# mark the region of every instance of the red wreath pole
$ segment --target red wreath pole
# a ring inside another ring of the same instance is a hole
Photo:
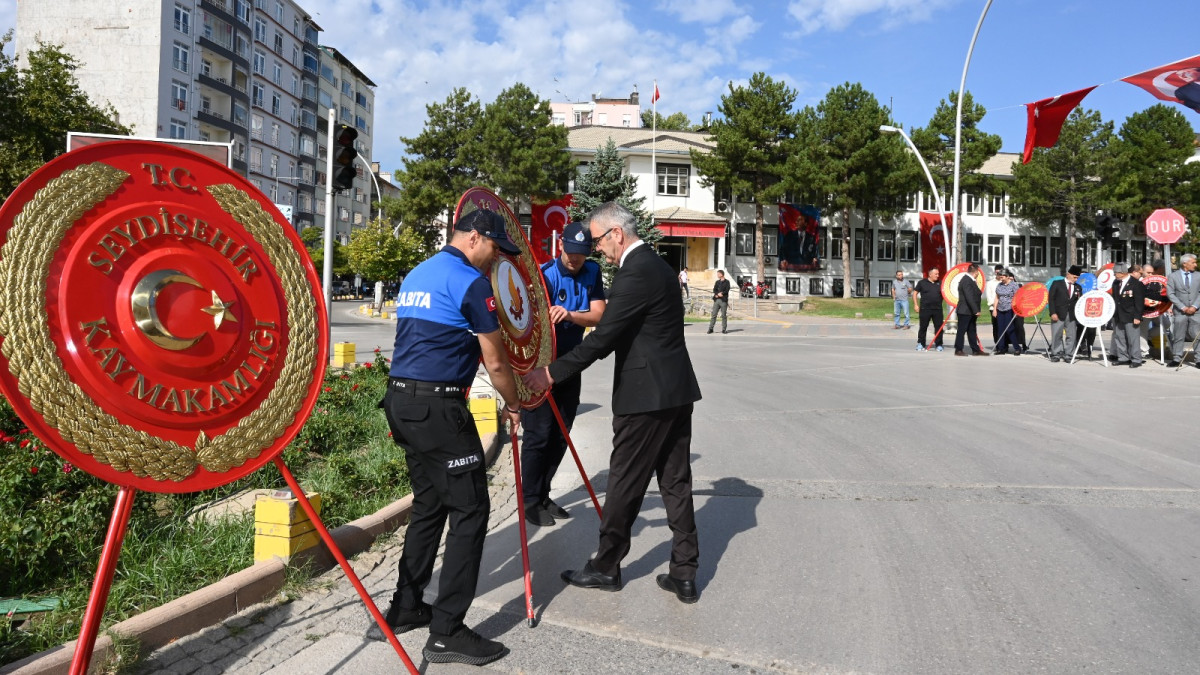
[[[524,500],[521,476],[520,455],[516,430],[514,426],[511,431],[511,442],[513,454],[515,481],[515,488],[518,505],[518,518],[523,570],[524,589],[526,602],[527,620],[529,627],[534,627],[536,622],[533,604],[526,523],[524,511]]]
[[[933,345],[936,343],[938,337],[942,332],[944,328],[947,324],[949,320],[949,316],[948,314],[933,336],[930,341],[929,344],[925,345],[926,351]],[[956,305],[951,305],[952,310],[956,309]]]
[[[86,675],[94,647],[105,606],[109,595],[117,561],[130,518],[136,489],[123,485],[118,492],[97,570],[69,671],[71,675]]]
[[[571,438],[563,417],[552,394],[548,394],[547,398],[549,402],[560,427],[562,434],[572,454],[579,471],[581,477],[590,495],[598,516],[602,519],[602,510],[592,486],[584,468]]]
[[[385,637],[393,647],[411,675],[418,675],[419,671],[409,657],[392,630],[335,542],[296,480],[280,457],[275,457],[274,463],[284,478],[293,494],[312,523],[323,541],[335,558],[358,593],[364,604]]]

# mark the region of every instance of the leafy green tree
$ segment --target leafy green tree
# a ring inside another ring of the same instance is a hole
[[[405,230],[410,230],[421,239],[426,250],[434,253],[442,239],[442,229],[437,223],[427,222],[416,220],[407,222],[403,220],[404,213],[403,202],[402,198],[384,197],[378,204],[380,216],[384,223],[394,230],[399,227]]]
[[[941,100],[928,125],[923,128],[913,128],[910,133],[912,140],[927,163],[940,192],[944,196],[946,209],[952,208],[954,174],[956,109],[959,94],[952,91],[946,99]],[[978,125],[986,114],[986,107],[976,104],[969,91],[964,95],[961,138],[960,185],[961,192],[979,195],[995,190],[995,180],[978,172],[985,162],[999,152],[1002,142],[1000,136],[983,132]],[[964,229],[960,227],[962,206],[961,202],[956,215],[954,231],[956,252],[955,260],[963,260]]]
[[[722,117],[713,121],[708,130],[716,145],[710,153],[691,150],[691,158],[704,187],[718,186],[730,188],[735,195],[752,195],[755,205],[755,247],[757,279],[765,278],[763,251],[763,204],[776,202],[784,193],[784,186],[779,182],[785,171],[791,141],[796,133],[798,117],[792,108],[798,94],[783,82],[778,82],[761,72],[751,75],[748,85],[735,87],[730,81],[728,93],[722,97],[719,111]]]
[[[581,221],[599,206],[610,201],[615,201],[629,210],[636,218],[639,237],[653,247],[662,239],[662,231],[653,224],[651,215],[644,207],[645,198],[637,195],[637,179],[625,171],[624,163],[618,153],[615,142],[610,137],[604,145],[598,148],[587,172],[578,177],[572,194],[573,206],[568,210],[572,221]],[[615,267],[608,264],[600,255],[596,257],[608,276],[615,272]]]
[[[1064,123],[1057,144],[1050,148],[1036,148],[1030,162],[1026,165],[1018,161],[1013,164],[1013,180],[1009,188],[1011,209],[1036,227],[1051,229],[1056,225],[1066,244],[1066,251],[1060,271],[1064,273],[1067,266],[1075,264],[1076,238],[1092,225],[1091,213],[1103,205],[1103,185],[1097,178],[1109,156],[1109,149],[1113,136],[1113,123],[1103,121],[1099,112],[1076,107]]]
[[[411,269],[434,253],[426,244],[418,231],[411,229],[401,229],[398,236],[394,236],[390,226],[375,220],[367,226],[354,230],[345,249],[349,269],[363,278],[377,280],[396,280],[401,273]]]
[[[574,164],[567,152],[567,128],[553,123],[549,102],[538,98],[525,84],[518,83],[501,92],[493,102],[485,107],[481,128],[483,171],[491,185],[516,214],[522,201],[538,198],[553,198],[561,195],[573,173]]]
[[[880,104],[874,95],[859,84],[847,82],[832,89],[816,107],[807,107],[801,112],[796,139],[788,145],[794,147],[787,165],[786,184],[795,192],[830,213],[840,213],[842,220],[843,297],[851,297],[851,275],[852,211],[857,210],[864,212],[864,225],[869,228],[873,214],[883,218],[893,218],[904,210],[904,196],[915,189],[918,174],[915,159],[908,156],[903,145],[878,131],[880,126],[891,123],[889,111]],[[864,274],[869,277],[869,267],[864,266]]]
[[[675,112],[665,117],[657,113],[653,110],[646,110],[641,113],[642,126],[648,129],[654,128],[656,118],[657,122],[656,129],[661,130],[696,131],[699,129],[697,125],[693,125],[687,115],[682,112]]]
[[[324,253],[323,230],[317,227],[307,227],[301,231],[300,236],[306,245],[307,250],[319,275],[323,269]],[[349,272],[348,262],[344,248],[336,236],[333,241],[333,265],[332,270],[334,275],[343,275]]]
[[[411,138],[400,138],[405,144],[408,157],[404,161],[404,170],[395,176],[403,191],[392,216],[406,223],[432,224],[438,216],[453,209],[462,193],[472,187],[487,183],[483,172],[482,147],[480,128],[483,110],[479,101],[463,88],[455,88],[443,103],[426,105],[426,123],[420,134]]]
[[[1128,222],[1142,222],[1157,208],[1175,208],[1194,226],[1181,244],[1181,250],[1194,250],[1200,246],[1200,236],[1195,225],[1200,217],[1200,163],[1186,162],[1195,153],[1195,132],[1179,109],[1157,103],[1146,110],[1130,115],[1122,125],[1112,146],[1112,161],[1103,170],[1104,184],[1115,212]]]
[[[0,38],[0,198],[6,198],[20,182],[42,165],[65,151],[67,131],[118,134],[129,134],[130,130],[115,121],[117,115],[111,105],[99,106],[93,103],[80,88],[74,74],[80,64],[76,59],[62,51],[60,46],[38,42],[37,47],[24,55],[25,65],[19,69],[16,61],[7,54],[13,35],[11,29]]]

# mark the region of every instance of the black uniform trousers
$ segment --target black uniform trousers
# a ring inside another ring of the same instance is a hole
[[[614,438],[598,548],[592,566],[602,574],[614,575],[620,570],[620,562],[629,552],[632,526],[639,513],[651,476],[656,475],[672,533],[672,547],[669,575],[682,580],[695,580],[698,561],[698,541],[692,495],[692,481],[690,461],[693,403],[677,407],[644,413],[614,416]]]
[[[968,344],[969,348],[974,352],[979,353],[982,349],[976,331],[976,327],[978,316],[973,314],[966,314],[958,313],[958,330],[955,340],[955,351],[964,351],[964,339]]]
[[[535,409],[522,411],[522,430],[521,461],[522,489],[526,507],[548,500],[552,480],[566,452],[567,444],[548,399]],[[558,407],[568,431],[572,430],[580,399],[581,377],[577,375],[554,384],[550,392]]]
[[[383,404],[395,443],[404,447],[413,496],[413,505],[398,571],[397,589],[392,600],[405,610],[417,607],[431,578],[440,540],[448,518],[449,526],[437,598],[434,602],[430,632],[450,635],[464,625],[463,620],[475,596],[490,507],[482,447],[473,418],[464,399],[414,395],[389,388]]]
[[[940,303],[936,308],[919,307],[919,328],[917,342],[922,346],[927,346],[926,338],[927,330],[931,322],[937,335],[935,342],[936,346],[943,346],[943,334],[939,331],[944,321],[944,316]]]

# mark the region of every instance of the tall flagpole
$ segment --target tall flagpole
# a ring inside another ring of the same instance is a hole
[[[653,223],[655,208],[655,199],[657,191],[656,147],[656,123],[657,119],[656,106],[658,95],[657,83],[656,78],[653,82],[652,101],[652,155],[651,178],[652,182],[651,191],[651,221],[653,227]]]
[[[965,83],[974,48],[983,22],[993,1],[987,0],[977,23],[967,54],[962,73],[956,107],[955,150],[952,203],[953,218],[956,224],[956,230],[954,238],[955,260],[957,260],[959,243],[965,241],[965,229],[962,225],[962,219],[959,212],[960,200],[960,185],[963,101],[965,93]]]

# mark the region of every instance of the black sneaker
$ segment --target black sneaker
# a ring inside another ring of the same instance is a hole
[[[545,512],[546,512],[555,519],[566,519],[571,517],[569,512],[548,498],[543,501],[541,505]]]
[[[469,665],[482,666],[503,657],[508,653],[508,649],[500,642],[485,639],[464,625],[452,635],[442,635],[431,632],[423,651],[424,658],[431,663],[461,663]]]
[[[396,635],[429,625],[432,617],[431,606],[423,602],[414,609],[401,609],[394,599],[391,605],[384,616],[386,621]]]
[[[535,503],[526,506],[525,511],[525,517],[526,521],[532,524],[540,526],[551,526],[555,524],[555,520],[547,510],[539,503]]]

